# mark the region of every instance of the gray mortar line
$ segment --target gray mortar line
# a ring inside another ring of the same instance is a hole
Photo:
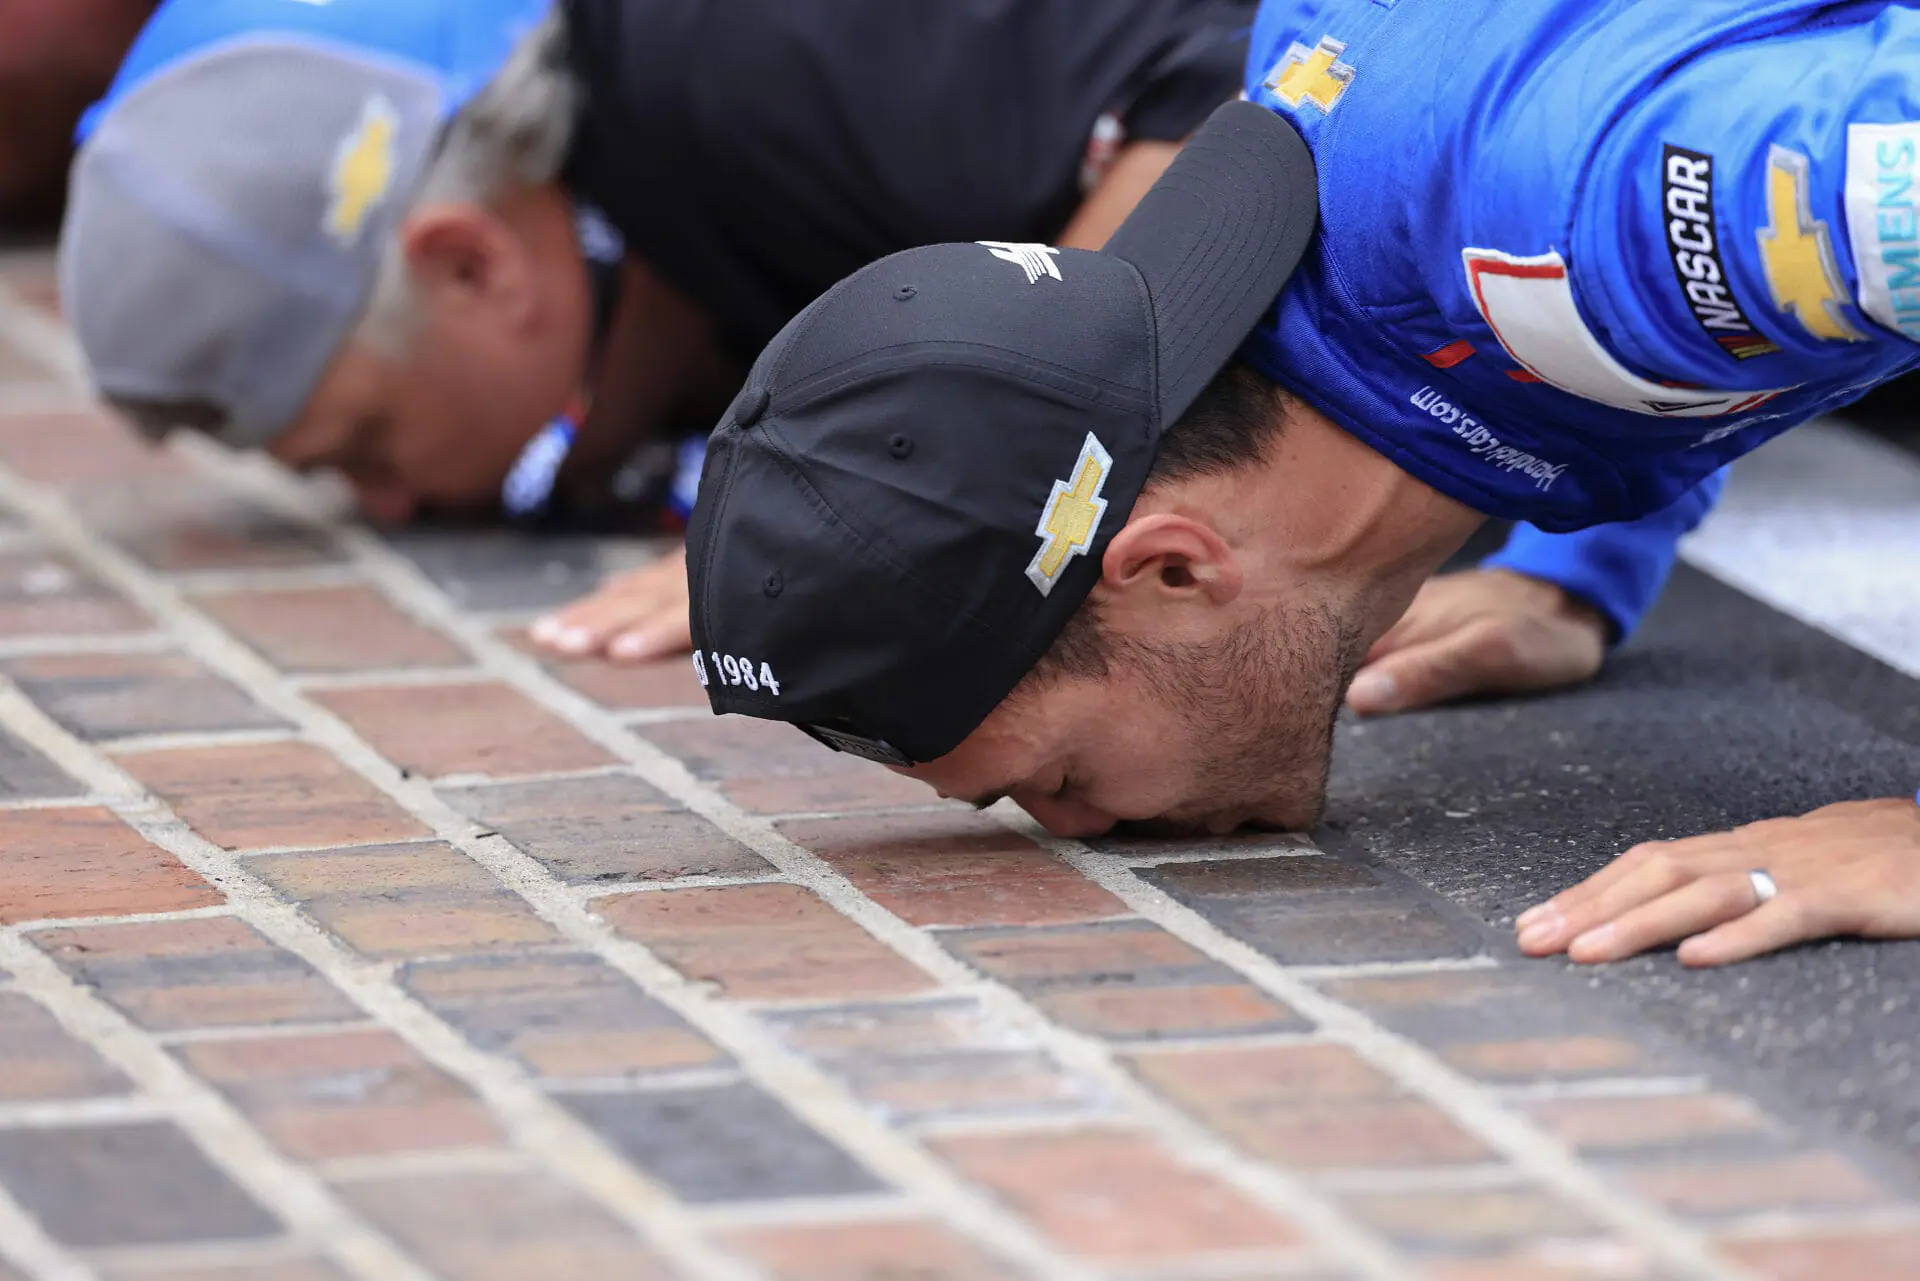
[[[1435,1104],[1483,1143],[1541,1183],[1592,1214],[1596,1220],[1688,1276],[1706,1281],[1746,1281],[1750,1274],[1717,1255],[1703,1235],[1685,1227],[1630,1194],[1613,1188],[1562,1144],[1501,1103],[1495,1092],[1454,1070],[1431,1053],[1301,979],[1293,971],[1224,932],[1196,912],[1143,881],[1117,859],[1091,851],[1081,843],[1052,837],[1028,816],[996,806],[996,816],[1052,851],[1137,911],[1216,960],[1231,967],[1314,1022],[1328,1035],[1421,1097]]]
[[[600,1138],[529,1082],[518,1066],[480,1050],[398,987],[391,965],[366,964],[255,877],[242,858],[202,838],[156,801],[118,814],[146,839],[169,851],[227,895],[234,913],[270,940],[305,960],[335,987],[432,1062],[476,1091],[516,1139],[540,1154],[551,1170],[597,1199],[690,1274],[731,1280],[757,1275],[688,1230],[667,1190],[629,1165]],[[0,468],[0,496],[31,517],[94,570],[174,628],[184,647],[272,709],[308,726],[313,736],[365,775],[370,760],[379,764],[370,776],[377,785],[395,771],[331,717],[307,706],[257,657],[237,646],[163,584],[152,581],[121,552],[94,538],[61,503],[41,497]],[[132,783],[107,759],[63,731],[11,685],[0,685],[0,718],[78,779],[100,791],[130,791]],[[388,788],[404,806],[412,796]]]
[[[618,938],[541,865],[501,842],[475,841],[479,827],[452,811],[423,780],[407,778],[329,712],[305,700],[286,678],[232,639],[165,583],[84,526],[64,502],[43,496],[0,469],[0,497],[33,520],[87,568],[168,625],[188,652],[295,725],[519,894],[566,938],[598,954],[733,1053],[759,1082],[824,1134],[833,1136],[877,1174],[925,1196],[955,1222],[1045,1277],[1076,1281],[1096,1274],[1056,1250],[1039,1233],[911,1142],[874,1119],[837,1082],[772,1043],[744,1012],[735,1014],[637,944]],[[520,1138],[547,1156],[551,1167],[590,1193],[682,1265],[704,1276],[733,1278],[760,1275],[706,1241],[667,1189],[626,1162],[599,1136],[530,1083],[517,1065],[483,1053],[398,987],[388,967],[361,966],[345,949],[252,876],[241,858],[206,842],[176,820],[141,830],[230,894],[241,917],[302,958],[426,1057],[476,1089]],[[65,734],[40,717],[36,737]]]
[[[171,639],[158,630],[90,635],[46,634],[12,637],[0,641],[0,659],[26,658],[88,654],[125,655],[146,655],[167,652],[171,647]]]
[[[384,1237],[349,1211],[316,1175],[280,1155],[256,1128],[213,1088],[192,1075],[161,1046],[64,972],[12,929],[0,930],[0,963],[15,975],[15,986],[36,999],[70,1034],[87,1044],[132,1081],[187,1134],[206,1157],[296,1235],[326,1244],[329,1253],[341,1266],[364,1281],[432,1281],[431,1275],[418,1267]]]
[[[83,1099],[52,1100],[37,1102],[11,1102],[0,1104],[0,1129],[47,1129],[168,1119],[170,1115],[165,1106],[148,1097],[135,1094]]]
[[[1353,1223],[1339,1208],[1290,1171],[1250,1159],[1133,1079],[1102,1043],[1054,1024],[1009,987],[980,977],[945,951],[936,940],[872,901],[822,859],[778,834],[772,817],[748,816],[657,746],[632,734],[617,718],[549,675],[536,660],[471,623],[439,586],[374,537],[358,529],[335,529],[333,535],[392,599],[413,601],[420,615],[463,642],[498,678],[634,767],[639,776],[739,840],[847,918],[946,985],[979,993],[984,1005],[1036,1037],[1057,1058],[1150,1120],[1161,1141],[1192,1168],[1206,1171],[1307,1232],[1338,1258],[1376,1281],[1400,1281],[1413,1275],[1386,1245]],[[770,1067],[788,1079],[787,1100],[827,1132],[843,1139],[859,1135],[856,1155],[891,1158],[949,1214],[980,1238],[1053,1279],[1089,1275],[907,1138],[871,1121],[823,1072],[775,1044]],[[713,999],[639,944],[622,938],[591,916],[582,941],[732,1051],[749,1069],[768,1062],[765,1035],[747,1015]],[[533,904],[564,909],[569,925],[582,912],[543,865],[507,847],[472,847],[468,852]],[[256,471],[256,492],[288,514],[303,515],[298,484]]]

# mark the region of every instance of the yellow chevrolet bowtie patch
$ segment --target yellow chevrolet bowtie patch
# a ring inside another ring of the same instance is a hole
[[[1325,35],[1313,49],[1295,42],[1264,84],[1281,101],[1291,107],[1299,107],[1303,102],[1310,103],[1324,114],[1330,113],[1351,84],[1355,73],[1353,67],[1338,60],[1347,46],[1342,42]]]
[[[1073,556],[1085,554],[1090,548],[1109,503],[1100,495],[1112,465],[1111,456],[1094,435],[1089,432],[1069,480],[1055,481],[1034,533],[1043,541],[1025,574],[1043,596],[1049,595]]]
[[[1847,318],[1848,297],[1834,257],[1828,223],[1811,215],[1809,161],[1805,155],[1774,144],[1770,149],[1766,174],[1769,225],[1757,233],[1764,271],[1774,304],[1780,311],[1792,315],[1814,337],[1825,340],[1864,341],[1864,336]]]
[[[399,126],[398,112],[384,97],[376,95],[367,101],[359,121],[337,150],[329,179],[330,205],[323,225],[328,235],[343,246],[350,246],[359,238],[371,213],[385,200],[393,183],[396,168],[394,148]]]

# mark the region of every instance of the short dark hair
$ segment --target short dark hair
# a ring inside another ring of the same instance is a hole
[[[1286,396],[1275,383],[1243,363],[1234,360],[1224,367],[1206,386],[1184,415],[1165,431],[1148,482],[1149,488],[1198,476],[1226,474],[1263,460],[1277,439],[1285,418]]]
[[[1182,417],[1166,430],[1147,482],[1148,489],[1200,476],[1227,474],[1265,459],[1280,435],[1286,415],[1286,396],[1277,385],[1245,364],[1232,361],[1211,380]],[[1115,651],[1102,626],[1095,603],[1089,599],[1077,610],[1027,677],[1042,685],[1067,677],[1094,679],[1107,677]]]

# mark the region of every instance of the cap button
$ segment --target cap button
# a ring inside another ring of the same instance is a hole
[[[744,393],[735,416],[735,424],[742,428],[751,427],[762,418],[770,404],[770,395],[765,389],[756,387],[748,390]]]

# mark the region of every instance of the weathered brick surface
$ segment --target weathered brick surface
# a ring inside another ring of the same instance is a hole
[[[287,722],[249,700],[244,693],[181,655],[100,655],[30,656],[0,664],[0,669],[64,728],[82,738],[94,741],[143,734],[284,728]]]
[[[616,664],[598,660],[552,661],[534,647],[524,628],[511,628],[500,633],[503,640],[521,650],[543,658],[543,665],[557,680],[602,707],[617,711],[707,708],[709,702],[688,659],[678,656],[642,664]]]
[[[1325,984],[1326,994],[1362,1010],[1395,1031],[1425,1045],[1461,1072],[1494,1083],[1524,1083],[1558,1079],[1683,1073],[1693,1067],[1642,1030],[1629,1035],[1612,1014],[1578,992],[1569,992],[1540,970],[1502,967],[1458,972],[1349,979]]]
[[[503,1136],[495,1119],[471,1093],[428,1063],[389,1031],[367,1030],[200,1041],[180,1046],[177,1053],[194,1073],[219,1088],[289,1155],[309,1161],[495,1145]]]
[[[1172,864],[1142,870],[1140,876],[1217,924],[1224,931],[1284,964],[1340,964],[1456,958],[1478,954],[1483,948],[1476,937],[1426,903],[1412,900],[1360,865],[1319,855]]]
[[[471,773],[501,777],[585,769],[613,763],[613,757],[555,716],[537,707],[505,685],[484,683],[345,689],[318,692],[315,699],[338,714],[400,768],[429,777]]]
[[[930,1221],[883,1220],[815,1225],[777,1226],[739,1231],[727,1238],[739,1253],[755,1261],[779,1281],[1010,1281],[1025,1274],[1003,1259],[992,1257],[954,1232]]]
[[[1015,1281],[1073,1274],[1133,1281],[1356,1281],[1909,1280],[1920,1194],[1873,1145],[1745,1097],[1741,1075],[1676,1046],[1560,963],[1530,962],[1417,882],[1290,835],[1096,839],[1069,859],[910,780],[765,721],[710,717],[690,664],[528,661],[527,623],[658,550],[635,543],[445,527],[342,539],[289,488],[188,438],[155,450],[103,413],[25,411],[84,399],[4,336],[51,316],[51,258],[0,250],[0,480],[32,497],[0,512],[0,670],[34,706],[0,705],[0,1187],[74,1263],[0,1239],[0,1281],[329,1281],[406,1275],[453,1281],[644,1281],[725,1275],[784,1281]],[[1527,853],[1489,847],[1488,891]],[[7,284],[38,290],[26,313]]]
[[[971,1000],[950,998],[937,1001],[832,1007],[768,1014],[766,1021],[785,1045],[810,1058],[848,1085],[857,1097],[890,1120],[903,1124],[970,1118],[999,1120],[1100,1111],[1104,1100],[1098,1089],[1066,1068],[1033,1039]]]
[[[256,857],[247,865],[352,947],[374,957],[397,958],[494,951],[506,946],[555,941],[557,934],[523,900],[507,891],[482,867],[442,843],[423,843]]]
[[[641,735],[680,760],[699,778],[714,783],[720,792],[743,809],[762,814],[856,811],[935,802],[938,796],[927,786],[850,755],[832,752],[790,726],[741,716],[672,722],[643,728]]]
[[[650,1281],[671,1276],[643,1242],[572,1188],[549,1177],[535,1174],[502,1173],[382,1178],[345,1185],[341,1194],[366,1216],[417,1253],[443,1281],[559,1281],[564,1278]]]
[[[287,671],[327,673],[379,668],[459,667],[469,661],[463,650],[443,635],[408,617],[372,588],[362,586],[210,594],[199,598],[198,605],[275,665]]]
[[[938,1139],[934,1146],[972,1177],[989,1186],[1069,1253],[1128,1264],[1176,1260],[1194,1256],[1290,1246],[1300,1240],[1295,1229],[1206,1174],[1184,1166],[1147,1136],[1122,1131],[1085,1130]]]
[[[1287,1045],[1166,1052],[1145,1051],[1130,1060],[1143,1078],[1234,1143],[1259,1156],[1306,1170],[1439,1166],[1484,1162],[1493,1155],[1439,1107],[1405,1095],[1390,1079],[1346,1049],[1332,1045]]]
[[[73,565],[68,559],[46,551],[22,550],[0,553],[0,637],[121,634],[149,630],[155,625],[141,610],[114,594]]]
[[[872,898],[911,923],[924,926],[1039,925],[1117,916],[1126,910],[1118,900],[1033,843],[980,814],[958,811],[782,823],[778,831],[820,856]]]
[[[168,804],[203,836],[228,849],[341,845],[410,839],[432,834],[429,828],[323,749],[308,743],[287,742],[130,753],[118,757],[120,766]]]
[[[85,788],[46,758],[9,733],[0,730],[0,801],[76,797],[85,793]]]
[[[143,456],[151,459],[139,473],[86,487],[76,503],[102,533],[129,554],[161,573],[289,568],[326,564],[339,558],[322,533],[289,520],[219,482],[164,463],[174,455],[162,452]]]
[[[746,1083],[633,1093],[583,1093],[558,1096],[573,1113],[641,1167],[690,1203],[707,1203],[847,1195],[880,1191],[885,1185],[848,1154],[761,1090]]]
[[[223,896],[171,854],[149,843],[108,811],[95,808],[0,811],[0,925],[35,919],[177,911],[219,905]]]
[[[1729,1242],[1724,1246],[1726,1253],[1766,1281],[1891,1281],[1908,1281],[1914,1274],[1915,1260],[1920,1258],[1920,1229],[1885,1231],[1812,1233],[1802,1237],[1759,1237]]]
[[[962,960],[1024,993],[1052,1017],[1075,1029],[1117,1040],[1149,1040],[1308,1030],[1309,1022],[1156,924],[1126,920],[1060,928],[956,931],[943,934],[942,941]]]
[[[623,934],[647,945],[690,978],[716,983],[726,995],[740,999],[820,999],[890,996],[923,990],[932,984],[925,974],[808,891],[793,885],[770,884],[676,890],[608,897],[596,901],[595,910]]]
[[[124,1125],[80,1126],[0,1131],[0,1182],[57,1240],[78,1247],[134,1246],[273,1237],[280,1231],[273,1217],[222,1173],[177,1128],[156,1122]]]
[[[272,944],[247,923],[230,917],[43,930],[32,940],[68,972],[141,1026],[157,1031],[350,1019],[359,1015],[357,1007],[302,960]]]
[[[686,1022],[597,957],[583,953],[541,953],[418,963],[406,967],[402,980],[411,992],[484,1049],[513,1055],[533,1074],[552,1081],[640,1077],[667,1071],[725,1065],[727,1056]]]
[[[751,876],[772,871],[764,859],[699,816],[686,811],[639,779],[626,775],[607,774],[443,791],[442,796],[457,810],[492,829],[571,883],[611,883],[664,880],[694,875]]]
[[[90,1048],[67,1033],[49,1011],[24,996],[0,988],[0,1103],[82,1098],[124,1094],[131,1089],[130,1083]]]

